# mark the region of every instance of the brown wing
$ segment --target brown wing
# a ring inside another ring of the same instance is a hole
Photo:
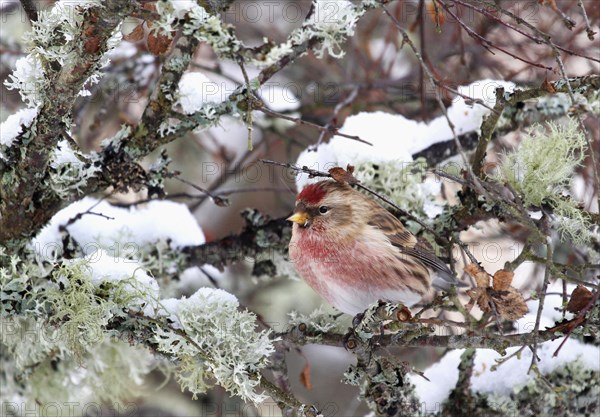
[[[389,212],[382,207],[374,204],[368,224],[378,228],[384,232],[394,246],[413,247],[417,244],[417,239],[411,232],[406,229],[400,221]]]
[[[430,269],[437,273],[440,279],[434,280],[434,285],[445,289],[450,285],[455,283],[455,277],[445,263],[438,258],[427,243],[419,240],[408,230],[407,230],[399,220],[382,207],[377,206],[373,211],[368,223],[373,226],[378,228],[383,231],[393,245],[398,248],[401,253],[413,257]]]
[[[398,247],[401,252],[414,257],[439,275],[443,282],[438,282],[434,279],[434,285],[442,287],[446,287],[451,284],[455,283],[455,278],[451,271],[445,263],[437,257],[428,245],[421,241],[420,240],[414,248]]]

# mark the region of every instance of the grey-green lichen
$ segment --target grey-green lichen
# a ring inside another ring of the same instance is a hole
[[[236,37],[232,26],[224,23],[218,15],[211,14],[203,7],[197,4],[186,3],[183,8],[177,4],[177,0],[161,0],[156,3],[160,18],[156,26],[166,33],[170,33],[177,25],[181,25],[185,36],[194,37],[200,41],[205,42],[212,47],[213,51],[221,58],[227,58],[236,59],[238,50],[243,46]]]
[[[67,140],[61,140],[58,144],[50,164],[50,186],[55,193],[61,198],[65,198],[74,193],[80,193],[84,188],[89,180],[95,176],[101,169],[93,164],[88,164],[89,160],[80,152],[72,148]]]
[[[96,292],[96,286],[92,283],[89,270],[84,260],[73,262],[66,262],[58,266],[51,277],[58,285],[47,290],[47,300],[48,306],[52,312],[51,321],[55,321],[60,324],[61,335],[67,348],[78,358],[104,338],[104,329],[113,315],[111,311],[114,307],[113,303],[100,297]]]
[[[261,59],[252,63],[259,67],[265,67],[276,65],[279,60],[293,52],[294,48],[307,42],[312,39],[319,40],[312,48],[317,58],[322,58],[326,51],[331,57],[340,58],[346,55],[342,45],[348,37],[353,35],[357,20],[369,9],[383,4],[372,0],[362,2],[355,5],[345,0],[332,1],[324,0],[313,0],[314,12],[303,24],[300,28],[294,29],[289,35],[286,41],[278,45],[273,46]]]
[[[538,377],[532,379],[526,384],[514,387],[511,395],[504,395],[493,393],[471,393],[469,405],[471,415],[486,416],[505,416],[512,415],[535,416],[561,416],[568,417],[593,416],[600,412],[600,372],[585,368],[580,361],[575,361],[558,368],[553,372],[544,376],[545,381]],[[445,416],[450,417],[462,417],[465,410],[458,409],[449,400],[444,404],[441,412],[427,415],[431,417]]]
[[[145,348],[114,339],[100,340],[82,357],[77,360],[71,358],[49,357],[35,367],[29,377],[28,395],[29,399],[34,398],[41,404],[50,404],[54,402],[64,403],[78,401],[89,396],[89,392],[93,392],[93,400],[122,404],[144,393],[143,386],[144,376],[153,369],[153,355]]]
[[[0,340],[2,371],[0,375],[0,400],[24,405],[47,404],[58,401],[106,400],[121,402],[137,394],[142,383],[143,376],[149,372],[153,366],[152,355],[139,345],[135,347],[112,338],[120,334],[108,329],[109,321],[117,316],[124,318],[125,303],[132,298],[119,297],[124,292],[131,294],[133,289],[127,280],[96,285],[92,280],[88,262],[83,259],[54,263],[42,262],[31,254],[22,258],[9,257],[0,249],[0,297],[2,310]],[[126,291],[119,291],[127,286]]]
[[[345,372],[343,382],[360,387],[360,398],[365,400],[370,409],[378,416],[387,416],[391,417],[412,416],[418,415],[421,407],[415,392],[415,388],[406,377],[410,370],[395,357],[384,357],[373,355],[368,358],[368,362],[352,366]]]
[[[321,308],[315,310],[308,314],[304,314],[294,311],[288,313],[289,319],[288,325],[292,327],[297,327],[301,325],[306,326],[305,331],[307,333],[342,332],[346,330],[346,327],[342,321],[333,319],[335,318],[330,314],[323,312]]]
[[[183,389],[189,390],[195,398],[198,394],[204,393],[216,383],[234,395],[238,395],[244,400],[259,403],[267,397],[255,391],[261,379],[259,371],[267,365],[269,355],[275,351],[267,331],[256,332],[256,318],[253,313],[239,310],[237,299],[224,291],[202,288],[188,299],[184,299],[171,306],[163,305],[165,315],[174,321],[173,325],[182,331],[166,326],[157,326],[154,338],[158,351],[168,354],[176,359],[177,367],[176,376]]]
[[[427,219],[434,217],[442,212],[442,206],[436,202],[436,198],[440,188],[440,184],[430,179],[426,179],[427,164],[423,158],[409,163],[397,161],[382,162],[377,164],[363,163],[356,165],[354,174],[362,183],[377,192],[388,197],[401,208],[413,214],[418,218]],[[409,226],[417,227],[409,221]]]
[[[83,24],[87,17],[87,11],[96,7],[103,7],[102,2],[97,0],[88,1],[64,1],[58,2],[51,8],[42,8],[39,12],[39,18],[32,22],[32,30],[26,34],[25,41],[29,54],[17,62],[15,70],[4,84],[10,89],[18,90],[24,102],[30,107],[35,107],[43,102],[45,98],[45,91],[49,81],[46,76],[47,69],[51,66],[63,66],[78,62],[85,48],[85,38],[82,34]],[[97,82],[100,76],[99,69],[109,61],[106,57],[93,64],[94,69],[84,84],[88,86]],[[122,38],[120,27],[116,27],[107,43],[107,49],[113,49]],[[84,88],[78,93],[85,96],[91,94]]]
[[[574,120],[569,119],[563,124],[551,122],[544,125],[533,128],[525,137],[518,148],[505,154],[494,178],[498,181],[507,183],[516,191],[526,207],[540,207],[546,204],[553,208],[555,216],[555,225],[562,235],[576,243],[587,243],[591,237],[592,225],[590,219],[577,207],[577,203],[567,193],[576,168],[580,166],[585,157],[586,145],[585,137]]]

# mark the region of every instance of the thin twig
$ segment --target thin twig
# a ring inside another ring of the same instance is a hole
[[[343,108],[347,106],[352,104],[358,95],[359,90],[360,92],[360,87],[356,86],[351,92],[344,100],[338,103],[335,107],[332,115],[324,130],[322,130],[317,141],[317,142],[314,146],[310,146],[308,149],[312,151],[316,151],[323,141],[326,134],[335,128],[334,124],[337,119],[339,114]]]
[[[426,74],[436,93],[436,99],[447,121],[448,125],[451,130],[455,143],[467,171],[472,178],[481,194],[486,195],[485,190],[480,186],[477,178],[473,173],[465,152],[456,133],[455,127],[448,114],[447,109],[442,100],[440,92],[436,87],[438,82],[429,69],[418,50],[410,38],[407,32],[401,25],[399,21],[384,7],[383,10],[392,21],[403,37],[403,42],[409,45]]]
[[[249,151],[253,151],[252,131],[253,133],[253,122],[252,118],[253,104],[252,93],[250,81],[246,70],[242,60],[238,60],[238,64],[242,72],[246,86],[247,103],[246,116],[246,121],[248,133],[248,140],[247,147]]]
[[[595,39],[594,35],[597,33],[592,30],[590,23],[586,10],[583,4],[583,0],[577,0],[577,3],[580,8],[581,9],[584,20],[586,27],[586,31],[588,38],[590,41],[594,41]]]
[[[548,0],[544,2],[541,3],[548,5],[561,19],[565,25],[567,29],[572,30],[575,26],[576,24],[574,20],[567,15],[560,9],[558,7],[555,0]]]
[[[20,0],[21,5],[25,12],[28,18],[31,23],[35,22],[38,20],[37,9],[33,1],[29,0]]]
[[[450,0],[454,3],[462,5],[487,17],[510,29],[523,35],[532,40],[537,44],[547,43],[545,41],[551,37],[544,32],[541,31],[522,19],[508,11],[504,14],[514,19],[517,23],[525,26],[540,36],[539,38],[526,32],[516,26],[511,25],[511,24],[500,19],[489,10],[485,8],[480,8],[472,4],[459,0]],[[558,45],[556,47],[566,53],[584,58],[591,61],[600,62],[600,59],[590,56],[585,55]],[[492,3],[484,3],[483,4],[490,7],[496,7],[496,5]],[[441,2],[444,0],[437,0]]]
[[[110,204],[113,206],[123,208],[133,207],[154,201],[182,199],[203,200],[209,195],[205,193],[201,194],[193,194],[183,192],[179,193],[168,194],[162,198],[147,198],[128,203],[124,203],[116,202]],[[282,193],[291,192],[288,188],[280,187],[247,187],[249,188],[235,189],[227,189],[210,193],[213,196],[220,197],[229,196],[237,194],[249,193],[266,192]]]
[[[538,332],[541,320],[542,311],[544,307],[546,294],[549,283],[551,270],[551,266],[553,257],[553,251],[551,239],[548,236],[546,246],[547,253],[546,256],[546,266],[542,288],[539,298],[539,303],[533,332]],[[537,351],[538,341],[535,337],[532,345],[532,361],[529,370],[530,371],[536,366],[537,360]]]
[[[446,4],[442,2],[440,2],[442,6],[458,23],[466,32],[471,38],[481,41],[481,45],[492,54],[494,53],[490,49],[490,47],[498,50],[511,57],[533,66],[547,70],[552,70],[552,68],[532,61],[524,58],[509,51],[495,44],[486,38],[480,35],[463,22],[456,14],[454,14]]]
[[[355,136],[346,134],[339,132],[339,129],[332,126],[328,127],[324,127],[314,123],[306,121],[302,119],[289,116],[266,108],[260,108],[258,110],[268,115],[290,121],[300,125],[304,125],[312,127],[322,131],[328,132],[339,136],[354,140],[372,146],[372,143],[360,138],[359,136]]]

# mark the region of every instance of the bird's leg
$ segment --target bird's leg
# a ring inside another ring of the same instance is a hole
[[[351,339],[355,339],[359,337],[357,332],[362,326],[362,322],[365,316],[365,312],[357,314],[353,317],[352,322],[352,327],[349,328],[347,333],[343,336],[343,344],[347,349],[349,345],[348,343]]]

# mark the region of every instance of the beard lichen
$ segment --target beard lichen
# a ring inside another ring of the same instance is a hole
[[[554,225],[561,235],[577,244],[582,244],[590,241],[593,231],[591,220],[578,208],[578,204],[567,192],[576,169],[581,165],[585,157],[586,145],[585,137],[574,120],[569,119],[563,124],[552,122],[533,128],[525,137],[518,148],[505,154],[497,172],[493,177],[498,182],[508,183],[519,195],[526,207],[535,207],[550,206],[555,215]]]
[[[80,261],[61,264],[53,274],[53,279],[58,283],[58,287],[50,288],[47,292],[47,299],[48,305],[52,312],[50,322],[56,322],[60,327],[60,332],[67,348],[77,357],[82,357],[90,348],[103,340],[105,328],[112,316],[111,310],[115,306],[112,302],[99,297],[96,293],[96,288],[91,280],[89,271],[85,262]]]
[[[97,284],[93,282],[89,263],[87,259],[67,260],[60,263],[42,263],[33,256],[20,258],[0,254],[2,265],[0,276],[2,308],[0,348],[0,360],[2,364],[0,401],[34,409],[50,404],[81,404],[85,400],[105,400],[120,404],[138,394],[143,376],[149,372],[153,363],[152,356],[139,345],[135,347],[113,338],[121,334],[108,328],[109,322],[117,316],[125,317],[126,299],[117,295],[133,292],[129,280]]]

